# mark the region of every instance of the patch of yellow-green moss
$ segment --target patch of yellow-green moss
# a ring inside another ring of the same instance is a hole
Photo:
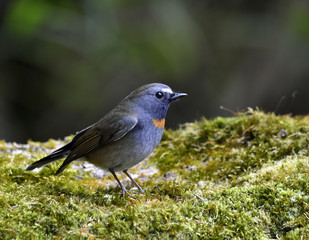
[[[60,143],[51,139],[48,143],[29,142],[27,146],[11,145],[0,140],[0,239],[166,239],[170,238],[191,239],[309,239],[309,116],[292,117],[288,116],[278,116],[248,109],[249,111],[230,118],[219,117],[212,120],[203,119],[194,123],[185,124],[176,131],[170,130],[166,131],[160,145],[147,161],[147,165],[156,167],[160,170],[146,181],[139,182],[146,192],[142,194],[132,191],[142,202],[130,198],[122,199],[120,189],[116,187],[107,187],[105,183],[114,179],[107,177],[102,180],[94,178],[88,172],[81,172],[70,167],[59,176],[53,175],[61,163],[54,163],[45,167],[39,172],[25,172],[24,167],[46,154],[46,149],[55,149]],[[174,174],[173,181],[167,178],[168,173]]]

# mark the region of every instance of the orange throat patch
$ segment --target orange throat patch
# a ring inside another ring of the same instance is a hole
[[[165,124],[165,119],[164,118],[162,119],[152,119],[153,121],[153,125],[154,123],[155,127],[162,129],[164,128]]]

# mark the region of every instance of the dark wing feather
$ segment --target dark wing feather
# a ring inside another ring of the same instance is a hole
[[[72,141],[60,148],[54,151],[49,155],[35,162],[28,166],[25,170],[28,171],[32,170],[36,168],[42,167],[60,159],[65,157],[69,154],[70,150],[76,141],[76,140],[80,138],[80,136],[84,134],[88,129],[89,128],[87,128],[77,133],[77,134],[73,139]]]
[[[137,118],[130,116],[126,116],[117,121],[113,122],[112,124],[108,124],[104,125],[104,121],[111,122],[107,119],[103,119],[99,122],[88,129],[75,141],[70,150],[70,153],[56,173],[57,174],[61,173],[71,162],[88,154],[107,145],[120,139],[124,136],[135,127],[137,123]]]

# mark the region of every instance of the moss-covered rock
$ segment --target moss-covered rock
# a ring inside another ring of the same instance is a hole
[[[59,166],[57,162],[45,167],[39,172],[25,172],[24,168],[60,145],[61,141],[50,140],[46,143],[30,142],[22,145],[0,141],[0,239],[165,239],[172,238],[195,239],[309,239],[309,116],[296,117],[284,116],[277,116],[249,109],[249,111],[230,118],[203,119],[197,122],[185,124],[175,131],[166,130],[161,143],[149,159],[131,170],[147,193],[140,194],[131,186],[132,194],[137,195],[141,202],[130,198],[122,199],[120,190],[111,175],[99,180],[92,171],[84,171],[82,163],[75,163],[58,177],[53,175]]]

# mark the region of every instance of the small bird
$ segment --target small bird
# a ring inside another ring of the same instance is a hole
[[[163,133],[167,111],[171,103],[180,98],[187,96],[187,94],[174,92],[169,86],[158,83],[151,83],[143,86],[132,92],[125,98],[113,109],[97,122],[81,131],[76,134],[72,141],[38,161],[31,164],[24,170],[29,171],[47,165],[59,159],[66,158],[58,170],[57,169],[56,175],[61,173],[72,161],[79,159],[85,160],[100,168],[109,170],[117,181],[122,191],[123,197],[127,194],[133,198],[138,199],[132,196],[122,184],[115,173],[117,171],[123,171],[131,180],[141,193],[145,192],[131,176],[127,170],[145,159],[156,147],[159,143]]]

